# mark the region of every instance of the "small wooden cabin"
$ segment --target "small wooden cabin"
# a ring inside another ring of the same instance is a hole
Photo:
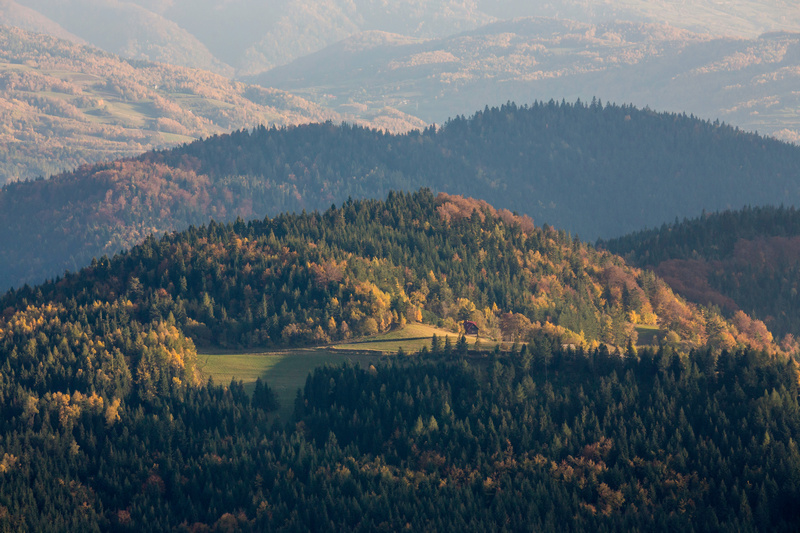
[[[476,323],[468,320],[465,320],[463,324],[464,329],[466,335],[479,335],[479,329]]]

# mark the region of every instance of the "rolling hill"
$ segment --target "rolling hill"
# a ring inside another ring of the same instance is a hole
[[[195,227],[157,239],[151,236],[127,252],[97,260],[78,272],[39,286],[10,291],[0,303],[6,317],[16,312],[29,313],[32,306],[49,306],[68,315],[78,308],[126,310],[131,320],[146,323],[167,321],[197,344],[216,346],[299,346],[321,344],[385,332],[412,322],[426,321],[457,332],[463,320],[473,320],[485,338],[531,342],[542,336],[590,350],[602,344],[620,349],[638,345],[638,326],[657,328],[658,339],[682,350],[711,346],[730,350],[747,346],[782,353],[763,324],[743,314],[731,323],[716,312],[686,303],[670,291],[664,282],[648,272],[629,267],[618,257],[572,239],[566,232],[536,227],[530,218],[494,208],[486,202],[442,193],[437,196],[425,189],[413,194],[391,192],[386,200],[347,201],[341,208],[251,221]],[[193,371],[187,367],[185,377],[190,378]]]
[[[90,166],[46,180],[9,184],[0,191],[0,285],[19,285],[80,268],[96,256],[110,255],[139,242],[152,232],[160,233],[207,222],[257,217],[288,211],[323,209],[349,198],[373,198],[393,190],[414,190],[420,187],[479,197],[591,240],[618,235],[710,210],[797,201],[800,190],[795,178],[800,148],[696,118],[622,106],[551,102],[522,107],[512,105],[481,111],[470,118],[457,117],[441,128],[396,135],[357,126],[326,124],[242,131],[135,158]]]

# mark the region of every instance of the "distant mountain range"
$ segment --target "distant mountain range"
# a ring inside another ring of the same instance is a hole
[[[360,31],[378,29],[423,37],[443,36],[474,28],[494,19],[477,9],[474,3],[451,0],[403,0],[389,3],[366,0],[349,1],[339,0],[310,1],[306,0],[236,0],[229,2],[210,0],[19,0],[0,3],[0,22],[46,32],[59,31],[63,37],[70,35],[104,49],[124,56],[202,68],[229,76],[235,73],[257,73],[320,49]]]
[[[283,91],[245,84],[205,71],[138,60],[124,59],[92,47],[29,32],[16,28],[0,27],[0,184],[12,180],[34,179],[73,169],[82,164],[136,155],[148,150],[192,141],[197,138],[260,125],[284,125],[333,120],[338,122],[350,118]],[[425,124],[421,121],[393,111],[375,113],[372,121],[361,116],[369,124],[402,131]]]
[[[769,31],[800,31],[800,12],[791,1],[735,0],[722,3],[711,0],[626,0],[612,3],[601,0],[468,0],[401,0],[388,3],[371,0],[267,0],[234,0],[223,2],[211,0],[4,0],[0,4],[0,23],[73,38],[124,56],[202,68],[226,75],[256,74],[286,63],[364,31],[384,31],[419,38],[439,38],[474,29],[491,22],[527,16],[540,16],[574,20],[591,24],[613,20],[666,23],[682,28],[705,33],[752,38]]]
[[[800,160],[800,147],[687,116],[642,110],[629,106],[604,105],[596,102],[573,104],[552,102],[523,107],[512,105],[480,111],[470,118],[456,118],[442,126],[400,135],[332,123],[273,129],[262,128],[213,137],[168,151],[146,154],[138,158],[89,166],[46,180],[10,184],[0,191],[0,286],[19,285],[80,268],[94,256],[109,255],[140,242],[151,232],[160,233],[210,221],[261,217],[282,212],[323,209],[351,198],[374,198],[395,190],[415,190],[421,187],[478,197],[590,240],[613,237],[701,212],[752,205],[800,203],[800,184],[796,181]]]
[[[472,31],[440,39],[422,40],[378,32],[361,34],[247,80],[261,85],[289,90],[340,112],[350,112],[357,107],[370,111],[390,106],[430,122],[441,123],[449,117],[492,103],[554,99],[599,98],[676,112],[684,112],[792,141],[800,140],[800,96],[796,90],[800,83],[800,33],[775,33],[752,39],[712,36],[665,25],[623,22],[592,24],[545,18],[528,18],[490,24]]]
[[[382,3],[371,0],[310,2],[306,0],[236,0],[227,2],[176,0],[8,0],[0,3],[0,22],[93,45],[120,56],[198,68],[264,86],[289,91],[347,118],[397,131],[447,119],[486,105],[554,99],[598,98],[614,102],[692,114],[794,142],[800,140],[798,81],[800,69],[800,10],[788,2],[694,0],[689,2],[628,0],[612,3],[597,0],[468,2],[423,0]]]

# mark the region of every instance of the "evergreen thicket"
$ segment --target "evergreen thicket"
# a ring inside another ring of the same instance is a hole
[[[26,366],[23,358],[4,360],[0,455],[0,530],[75,531],[244,531],[351,530],[580,531],[616,530],[683,531],[795,531],[800,520],[796,503],[800,495],[800,413],[797,366],[753,351],[726,353],[700,349],[682,357],[666,347],[620,358],[603,350],[568,352],[541,343],[492,361],[467,360],[461,363],[409,363],[366,370],[347,366],[318,370],[309,378],[296,406],[297,423],[283,428],[269,423],[268,411],[247,397],[239,383],[190,385],[173,377],[151,398],[142,384],[84,395],[57,377],[51,362],[43,358],[45,378],[37,383],[16,379]],[[550,359],[549,379],[540,365],[526,362]],[[65,365],[73,373],[82,363],[73,360]]]

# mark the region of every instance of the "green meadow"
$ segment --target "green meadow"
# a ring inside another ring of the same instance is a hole
[[[405,353],[416,353],[426,346],[430,347],[433,335],[437,335],[443,343],[447,336],[453,345],[457,342],[459,334],[426,324],[416,323],[411,323],[400,329],[381,334],[331,346],[330,348],[335,351],[343,351],[374,352],[386,354],[393,354],[398,352],[401,347]],[[474,347],[476,337],[468,336],[467,341],[470,348]],[[493,347],[494,343],[490,345],[482,340],[483,348]]]
[[[657,345],[658,343],[660,328],[655,325],[638,325],[635,327],[638,337],[637,346],[643,347],[646,346]]]
[[[443,340],[448,335],[453,345],[458,341],[458,334],[429,325],[413,323],[402,329],[344,343],[317,348],[303,348],[261,352],[255,351],[204,351],[198,354],[200,369],[206,377],[212,377],[216,384],[226,385],[233,379],[242,381],[250,393],[259,377],[274,390],[281,404],[280,415],[285,419],[291,415],[297,390],[304,386],[307,376],[316,368],[327,364],[338,365],[347,362],[365,367],[393,357],[401,347],[406,354],[416,353],[424,346],[430,347],[434,333]],[[475,337],[467,337],[470,347],[474,347]],[[484,349],[492,348],[493,344],[480,342]]]
[[[256,381],[259,377],[273,389],[281,404],[279,413],[284,420],[291,416],[297,391],[305,385],[306,377],[316,368],[328,364],[337,365],[347,362],[367,366],[380,360],[378,356],[353,355],[326,349],[316,349],[311,348],[268,352],[234,352],[230,351],[208,352],[198,354],[201,370],[205,376],[212,377],[216,384],[227,385],[234,379],[243,381],[246,391],[252,392]]]

